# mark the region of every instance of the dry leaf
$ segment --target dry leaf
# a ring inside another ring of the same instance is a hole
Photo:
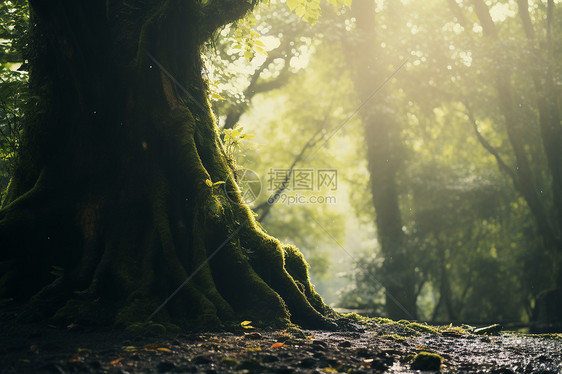
[[[284,346],[284,344],[279,342],[278,343],[274,343],[271,347],[272,348],[278,348]]]
[[[160,351],[169,352],[173,352],[169,349],[164,347],[158,347],[160,348],[156,348],[156,350]]]
[[[110,362],[109,363],[109,364],[114,366],[116,365],[124,359],[121,357],[119,358],[118,358]]]

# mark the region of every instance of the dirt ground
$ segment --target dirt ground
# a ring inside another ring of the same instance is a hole
[[[250,324],[227,331],[208,333],[141,333],[134,334],[112,329],[88,328],[73,324],[66,326],[55,326],[44,323],[24,324],[16,321],[19,309],[15,307],[3,307],[0,311],[0,372],[5,373],[279,373],[416,373],[418,369],[448,373],[562,373],[562,334],[540,335],[524,335],[493,330],[486,334],[477,334],[452,326],[436,328],[404,321],[396,323],[381,319],[361,322],[343,318],[340,322],[340,331],[285,330],[281,331],[257,329]]]

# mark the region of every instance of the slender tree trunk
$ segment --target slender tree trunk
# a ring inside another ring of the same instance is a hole
[[[378,238],[384,258],[382,282],[386,289],[386,310],[389,317],[397,319],[406,318],[412,319],[416,317],[415,271],[407,238],[402,229],[403,225],[399,204],[399,198],[396,177],[398,170],[398,137],[397,124],[386,101],[383,89],[376,98],[361,110],[361,115],[367,149],[368,167],[370,174],[371,189],[376,215],[376,224]],[[357,31],[348,45],[350,49],[345,52],[354,71],[353,76],[354,82],[359,99],[363,102],[369,99],[373,92],[387,77],[377,54],[377,40],[375,30],[375,3],[371,0],[355,0],[352,5],[352,13],[356,20]]]
[[[516,159],[516,163],[514,184],[526,201],[534,218],[539,232],[543,240],[544,247],[552,253],[556,260],[554,265],[559,273],[558,281],[562,283],[562,277],[560,259],[562,251],[562,241],[558,223],[553,223],[548,211],[538,192],[531,165],[525,151],[523,137],[521,132],[522,124],[517,114],[513,100],[513,90],[511,86],[509,71],[499,70],[496,77],[496,86],[500,104],[505,120],[507,134]],[[552,178],[552,193],[554,204],[555,217],[559,215],[559,205],[562,201],[560,194],[559,185],[562,181],[562,176],[560,168],[562,164],[559,149],[562,142],[562,132],[560,128],[560,120],[556,118],[556,112],[550,110],[548,101],[553,99],[538,92],[539,123],[543,142],[543,147],[548,160]],[[499,41],[498,31],[483,0],[473,0],[474,9],[483,29],[484,37],[495,42]],[[521,16],[527,36],[531,38],[534,33],[530,27],[526,6],[519,1]],[[543,87],[536,72],[533,77],[536,87]]]
[[[246,319],[265,324],[286,325],[289,321],[311,327],[333,327],[326,316],[332,313],[309,282],[306,262],[295,247],[285,246],[262,232],[238,194],[225,194],[238,188],[225,153],[207,99],[207,87],[201,75],[200,47],[217,28],[244,15],[253,4],[240,0],[189,2],[176,0],[153,2],[56,0],[48,3],[32,0],[31,85],[36,100],[29,104],[18,168],[0,214],[0,296],[29,301],[26,318],[54,317],[71,321],[126,324],[151,319],[183,325],[216,326],[224,322]],[[226,189],[212,182],[225,181]]]
[[[538,113],[538,119],[543,146],[552,180],[551,185],[555,224],[553,225],[559,239],[562,234],[562,153],[559,149],[562,145],[562,129],[558,104],[561,91],[555,88],[555,80],[553,76],[553,66],[552,19],[554,15],[554,2],[550,0],[547,3],[546,40],[545,46],[546,52],[545,56],[541,56],[534,28],[529,13],[527,0],[518,0],[518,11],[524,31],[528,41],[529,49],[539,62],[544,58],[547,64],[540,64],[532,70],[533,85],[535,89]],[[560,261],[557,278],[558,286],[562,288],[562,258]],[[562,240],[559,240],[558,254],[562,254]]]

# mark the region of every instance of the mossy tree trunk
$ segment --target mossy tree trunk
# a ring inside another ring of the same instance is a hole
[[[54,317],[72,321],[123,324],[145,321],[181,284],[185,284],[152,320],[188,325],[219,326],[222,322],[248,320],[283,326],[290,321],[307,327],[332,327],[328,315],[332,313],[310,284],[305,261],[296,248],[283,245],[260,230],[251,213],[238,194],[224,194],[238,188],[232,176],[234,165],[225,155],[207,99],[200,48],[218,28],[243,16],[254,5],[245,0],[206,1],[86,1],[60,0],[48,2],[31,1],[30,84],[35,99],[29,103],[19,161],[0,214],[0,296],[29,302],[25,316],[35,318]],[[209,182],[226,181],[226,185],[209,186]]]

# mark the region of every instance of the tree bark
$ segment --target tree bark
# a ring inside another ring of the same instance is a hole
[[[244,320],[280,326],[292,322],[308,327],[334,327],[328,316],[333,315],[309,282],[307,266],[299,251],[263,233],[239,195],[225,192],[238,190],[233,174],[234,166],[227,160],[207,98],[207,86],[201,74],[200,46],[221,26],[243,16],[254,5],[246,0],[211,1],[204,4],[174,0],[152,2],[59,0],[47,3],[31,0],[31,58],[30,83],[35,99],[29,103],[18,165],[0,214],[0,295],[28,302],[25,317],[33,319],[51,317],[65,321],[126,325],[144,321],[169,322],[184,326],[214,326]],[[212,183],[224,180],[226,189]]]

